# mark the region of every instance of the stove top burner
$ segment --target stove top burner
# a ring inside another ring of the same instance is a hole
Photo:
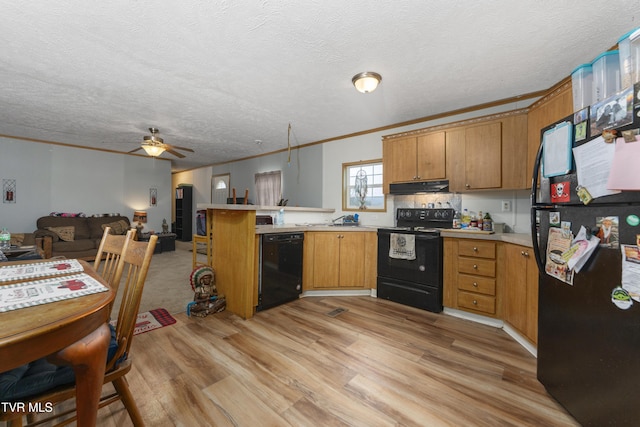
[[[453,218],[455,211],[451,208],[398,208],[396,212],[396,225],[399,227],[409,227],[415,230],[421,230],[438,231],[438,229],[449,229],[453,227]]]

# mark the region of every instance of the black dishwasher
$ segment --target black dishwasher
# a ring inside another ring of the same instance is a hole
[[[260,241],[260,252],[259,290],[257,312],[297,299],[302,291],[302,281],[303,247],[304,233],[275,233],[273,234],[263,234]]]

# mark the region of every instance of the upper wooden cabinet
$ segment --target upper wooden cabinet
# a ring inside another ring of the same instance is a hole
[[[467,191],[485,189],[527,189],[530,185],[530,173],[527,168],[527,110],[517,110],[509,112],[413,131],[383,137],[384,192],[389,193],[389,183],[417,180],[425,181],[443,179],[449,179],[450,191]]]
[[[548,94],[533,104],[530,108],[528,116],[528,149],[527,170],[531,176],[541,139],[541,130],[546,127],[572,114],[573,108],[572,87],[570,77],[551,89]],[[528,182],[528,189],[532,185]]]
[[[483,121],[474,125],[456,127],[446,130],[446,146],[447,172],[451,191],[463,191],[493,189],[526,189],[529,185],[529,178],[526,170],[527,154],[527,116],[525,111],[513,114],[507,114],[498,119]]]
[[[389,182],[403,182],[415,180],[434,180],[446,178],[445,139],[445,132],[436,132],[422,135],[394,137],[383,140],[383,157],[384,183],[385,193],[389,188]]]

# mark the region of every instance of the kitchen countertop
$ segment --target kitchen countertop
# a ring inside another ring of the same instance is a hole
[[[197,203],[197,209],[214,209],[225,210],[248,211],[278,211],[282,209],[286,212],[300,212],[323,213],[334,213],[336,209],[288,206],[267,206],[259,205],[227,204],[215,204]]]
[[[503,233],[483,234],[471,231],[467,232],[456,231],[449,232],[445,230],[441,230],[441,236],[444,237],[459,238],[472,239],[485,240],[500,241],[529,247],[533,247],[531,235],[527,233]]]
[[[286,224],[284,225],[260,225],[256,226],[256,234],[286,233],[295,232],[323,231],[338,232],[374,232],[381,227],[373,226],[333,226],[326,224]]]
[[[286,224],[284,225],[260,225],[256,226],[256,234],[286,233],[295,232],[323,231],[338,232],[368,232],[377,231],[378,228],[389,228],[382,226],[333,226],[325,224]],[[449,232],[445,230],[441,230],[441,237],[447,237],[473,239],[500,241],[530,247],[532,247],[532,241],[530,235],[526,233],[504,233],[482,234],[471,232],[466,233],[457,231],[455,232]]]

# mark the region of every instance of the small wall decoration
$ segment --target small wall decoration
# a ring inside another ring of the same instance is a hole
[[[16,179],[3,179],[3,203],[16,203]]]
[[[157,206],[157,188],[150,188],[150,206],[154,207]]]

